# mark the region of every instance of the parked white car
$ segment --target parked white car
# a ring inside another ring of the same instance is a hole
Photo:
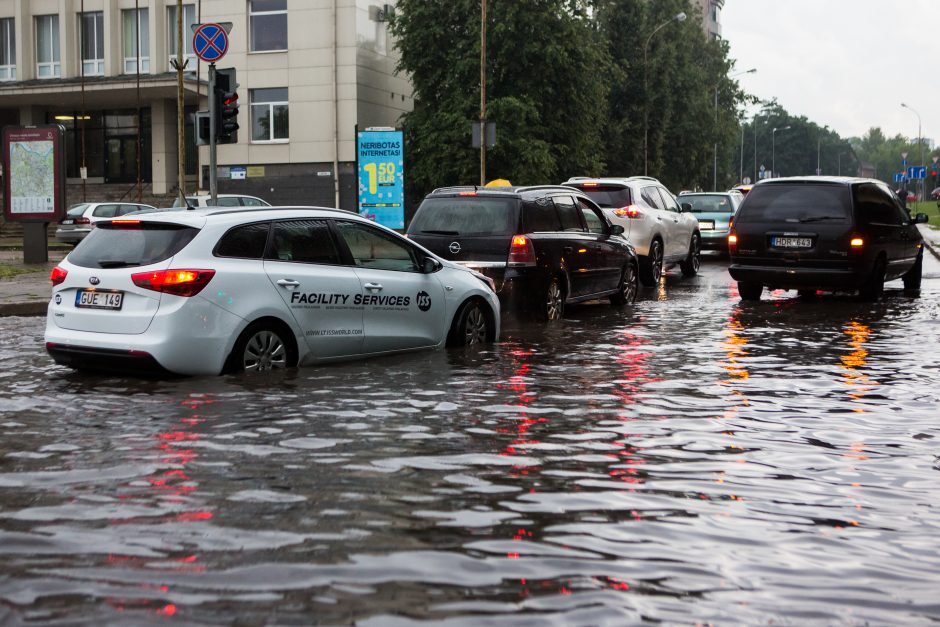
[[[64,217],[59,221],[55,234],[57,240],[66,243],[77,244],[93,229],[96,222],[106,220],[140,210],[151,210],[155,207],[146,204],[126,202],[101,202],[99,203],[82,203],[71,206]]]
[[[500,328],[499,304],[490,278],[440,258],[391,230],[351,213],[337,209],[280,207],[255,209],[204,209],[150,213],[103,222],[51,272],[53,291],[48,310],[45,337],[48,351],[56,362],[80,369],[126,370],[132,368],[196,375],[273,369],[348,358],[453,345],[469,345],[496,341]]]
[[[655,178],[636,176],[637,177],[604,178],[573,177],[563,184],[581,190],[602,208],[613,224],[621,224],[625,230],[625,236],[633,245],[639,258],[640,278],[644,285],[651,286],[657,284],[664,268],[678,263],[684,276],[694,276],[699,271],[701,242],[698,220],[689,212],[682,210],[674,195]]]
[[[224,207],[268,207],[272,205],[262,199],[253,196],[234,194],[217,194],[217,198],[215,203],[212,202],[211,195],[206,193],[202,193],[194,195],[186,196],[186,201],[194,208],[215,206]],[[185,208],[187,205],[177,196],[172,206],[176,208]]]

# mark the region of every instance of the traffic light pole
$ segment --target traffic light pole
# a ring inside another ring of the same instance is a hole
[[[208,73],[209,83],[208,87],[209,99],[209,182],[211,202],[213,206],[217,204],[217,179],[216,128],[217,104],[215,95],[216,85],[216,68],[215,63],[210,63]]]

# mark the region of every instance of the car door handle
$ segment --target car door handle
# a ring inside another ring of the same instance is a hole
[[[383,288],[384,287],[380,284],[374,283],[366,283],[365,285],[364,283],[364,288],[368,290],[382,290]]]
[[[284,287],[297,287],[301,284],[295,280],[287,279],[280,279],[276,281],[277,285]]]

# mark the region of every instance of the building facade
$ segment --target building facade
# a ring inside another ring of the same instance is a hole
[[[355,134],[357,127],[396,126],[401,115],[412,108],[410,84],[395,73],[397,57],[386,27],[393,5],[366,0],[167,0],[0,0],[0,125],[61,124],[66,127],[69,183],[84,181],[92,201],[95,186],[134,185],[141,179],[153,196],[172,198],[178,191],[178,74],[173,64],[180,46],[186,63],[183,74],[185,190],[208,189],[208,147],[197,147],[194,135],[195,111],[208,109],[208,64],[199,61],[193,51],[193,23],[230,23],[229,47],[216,66],[236,69],[239,86],[238,142],[218,147],[218,191],[256,195],[274,203],[356,207]],[[178,38],[177,11],[182,16],[183,36]]]
[[[722,39],[721,16],[721,11],[723,10],[724,0],[694,0],[694,5],[698,7],[701,15],[703,28],[710,39]]]

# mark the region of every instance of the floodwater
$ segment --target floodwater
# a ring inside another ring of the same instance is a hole
[[[921,624],[940,621],[940,450],[940,266],[929,258],[920,299],[893,290],[877,305],[826,294],[809,303],[779,292],[757,304],[741,303],[721,261],[709,263],[693,281],[671,275],[630,309],[616,310],[604,304],[579,307],[555,326],[508,318],[502,343],[480,352],[441,351],[257,376],[152,380],[80,375],[53,364],[43,351],[41,318],[0,318],[0,623],[261,624],[455,625],[775,624]]]

